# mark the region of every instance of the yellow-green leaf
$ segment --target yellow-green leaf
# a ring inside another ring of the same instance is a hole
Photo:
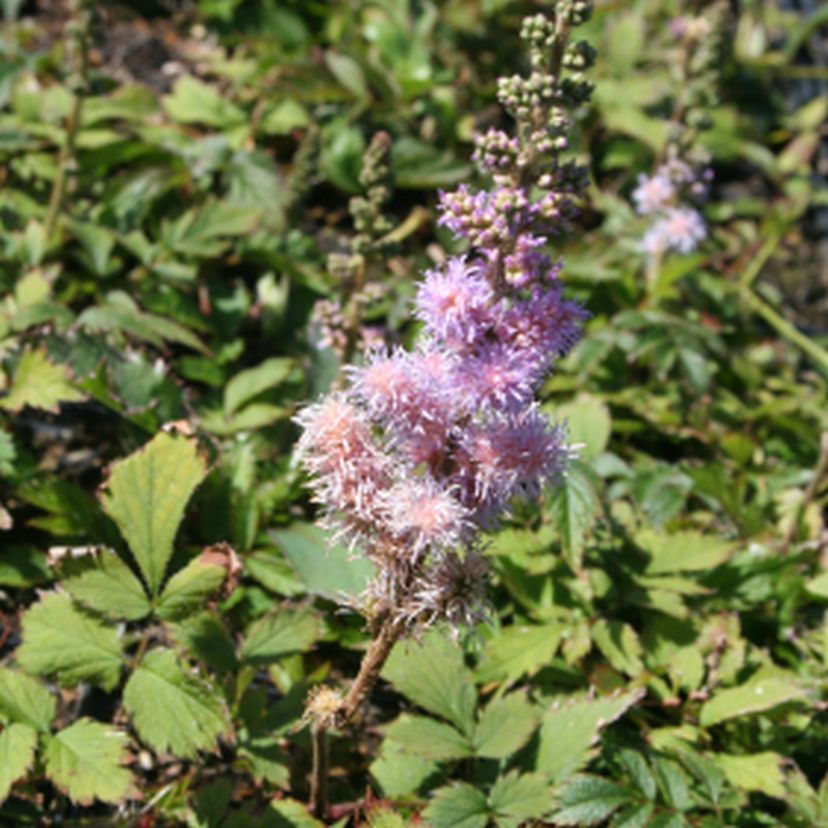
[[[193,441],[180,436],[172,436],[162,432],[141,449],[113,467],[103,498],[104,508],[117,524],[129,546],[153,595],[157,594],[173,549],[173,542],[190,496],[207,474],[206,462],[199,453]]]
[[[55,411],[60,402],[72,402],[82,400],[85,396],[70,384],[67,370],[64,366],[54,364],[48,358],[44,349],[25,351],[17,366],[9,393],[6,397],[0,399],[0,407],[13,412],[18,412],[26,406]]]

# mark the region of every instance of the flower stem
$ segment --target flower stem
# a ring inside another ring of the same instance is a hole
[[[312,727],[312,738],[313,760],[311,782],[310,802],[312,811],[320,820],[327,821],[329,808],[328,797],[328,771],[329,759],[326,727],[320,722],[316,722]]]
[[[357,676],[352,683],[344,699],[339,703],[334,716],[329,715],[330,709],[313,710],[309,703],[308,714],[312,721],[312,769],[310,789],[310,806],[313,813],[322,820],[326,820],[329,808],[327,784],[328,772],[328,754],[327,731],[332,727],[342,728],[351,721],[372,690],[395,644],[403,632],[404,624],[388,615],[376,627],[367,651],[364,655]]]
[[[343,701],[340,711],[340,721],[343,725],[348,723],[354,717],[374,686],[384,665],[403,630],[403,623],[388,616],[377,631],[369,646],[362,660],[359,671]]]

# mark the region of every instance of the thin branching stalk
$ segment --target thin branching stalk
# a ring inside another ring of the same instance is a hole
[[[88,90],[88,53],[91,12],[87,7],[87,0],[77,0],[72,4],[73,16],[70,23],[71,33],[67,39],[73,46],[77,63],[76,70],[71,81],[74,91],[72,105],[65,124],[65,137],[58,156],[57,170],[50,195],[44,226],[44,235],[48,245],[53,237],[67,190],[69,176],[76,166],[75,154],[77,133],[80,127],[84,99]]]

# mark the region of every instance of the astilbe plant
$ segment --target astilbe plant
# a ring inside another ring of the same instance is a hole
[[[373,562],[376,575],[358,605],[370,624],[372,639],[356,679],[344,697],[329,689],[318,690],[310,699],[308,714],[315,731],[314,808],[324,813],[325,729],[347,724],[369,692],[397,639],[442,621],[457,630],[480,620],[485,610],[486,561],[481,554],[483,533],[492,528],[514,499],[529,497],[562,479],[570,453],[563,426],[550,424],[535,402],[535,392],[553,365],[576,342],[586,312],[574,301],[564,298],[559,278],[561,265],[545,252],[552,238],[568,226],[587,183],[586,170],[574,160],[565,160],[573,109],[588,101],[592,87],[581,74],[595,59],[587,42],[569,42],[570,29],[589,17],[590,3],[562,0],[551,15],[526,18],[521,33],[530,50],[531,74],[500,79],[497,97],[516,122],[514,136],[495,128],[477,136],[474,160],[492,186],[478,190],[466,185],[440,196],[440,222],[468,244],[464,255],[452,256],[424,275],[417,292],[414,310],[423,328],[413,350],[372,351],[360,366],[347,368],[347,385],[301,411],[297,419],[303,430],[297,451],[326,526],[341,540]]]
[[[712,177],[709,154],[698,142],[699,134],[711,126],[709,111],[716,102],[716,84],[721,57],[725,12],[724,5],[717,0],[698,16],[678,16],[671,21],[668,31],[676,91],[666,147],[652,174],[639,176],[632,198],[637,213],[651,222],[641,241],[640,247],[651,263],[649,276],[653,278],[659,260],[668,252],[691,253],[707,238],[707,228],[698,207],[705,200]]]

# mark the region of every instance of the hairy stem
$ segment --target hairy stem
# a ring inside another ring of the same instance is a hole
[[[340,713],[340,720],[342,724],[346,724],[354,717],[374,686],[384,665],[403,630],[403,624],[389,616],[379,628],[362,660],[359,671],[343,701]]]
[[[328,800],[328,752],[327,731],[322,723],[315,723],[312,728],[312,737],[313,759],[311,782],[310,801],[312,811],[320,820],[327,821],[329,805]]]

